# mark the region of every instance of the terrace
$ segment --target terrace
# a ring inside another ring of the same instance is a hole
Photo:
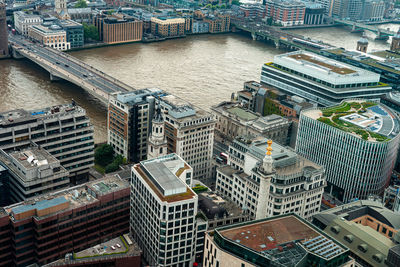
[[[367,141],[385,142],[390,140],[389,136],[392,132],[394,125],[393,119],[391,117],[382,107],[373,102],[361,101],[355,101],[353,102],[343,102],[339,105],[322,109],[316,119],[319,121],[346,132],[351,133]]]

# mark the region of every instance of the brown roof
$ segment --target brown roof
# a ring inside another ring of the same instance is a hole
[[[321,235],[316,231],[294,216],[285,216],[285,217],[264,221],[240,227],[223,230],[219,233],[224,237],[259,252],[275,248],[281,244],[299,240],[310,239]]]
[[[157,187],[141,169],[140,164],[136,164],[135,166],[134,164],[134,168],[146,182],[162,201],[173,202],[185,200],[193,198],[196,195],[189,189],[191,188],[187,187],[187,191],[184,193],[177,194],[175,195],[165,196],[159,191]]]
[[[355,73],[356,71],[353,70],[348,68],[335,66],[315,59],[311,56],[304,54],[296,54],[288,56],[290,57],[297,60],[302,60],[306,61],[325,67],[329,69],[333,72],[344,75],[347,74]]]

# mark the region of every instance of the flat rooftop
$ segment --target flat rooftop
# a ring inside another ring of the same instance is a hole
[[[53,115],[75,113],[84,113],[85,115],[85,110],[79,106],[72,104],[65,104],[49,107],[34,110],[30,110],[20,109],[12,110],[0,113],[0,127],[6,127],[15,123],[30,120],[45,118]]]
[[[192,198],[196,195],[193,192],[183,181],[186,181],[186,177],[183,176],[185,170],[189,171],[192,168],[176,154],[168,154],[170,155],[149,160],[143,161],[133,166],[133,167],[162,201],[173,202]]]
[[[19,163],[27,170],[51,164],[57,162],[58,160],[48,152],[47,151],[43,149],[39,149],[38,147],[30,147],[21,151],[17,151],[9,153],[9,154],[14,160],[15,161]]]
[[[244,223],[237,226],[230,226],[217,230],[221,236],[239,245],[267,256],[272,255],[274,250],[279,249],[284,253],[286,249],[290,250],[298,246],[302,247],[308,251],[318,255],[322,258],[330,259],[346,251],[346,249],[312,226],[304,221],[293,215],[284,215],[250,223]],[[278,260],[282,263],[287,259],[282,258]]]
[[[190,103],[175,95],[165,94],[160,97],[161,101],[160,102],[161,106],[168,110],[168,115],[177,120],[181,122],[190,121],[197,118],[211,117],[211,113],[208,112],[203,109],[196,106]]]
[[[342,102],[338,105],[325,108],[313,108],[303,111],[302,115],[327,124],[344,131],[351,133],[356,136],[368,141],[374,141],[378,142],[387,141],[397,136],[400,131],[400,122],[398,116],[386,106],[373,102],[361,100],[347,100]]]
[[[335,85],[358,84],[378,83],[380,79],[380,75],[376,73],[359,68],[342,62],[309,52],[300,50],[301,51],[297,51],[275,56],[274,59],[273,65],[278,65],[308,76],[318,79],[327,83]],[[337,88],[337,90],[341,91],[345,90],[345,88]]]
[[[258,117],[258,116],[240,107],[231,107],[233,108],[228,108],[227,111],[228,112],[233,115],[238,117],[243,120],[248,121],[252,121],[257,119]]]
[[[129,188],[129,182],[121,179],[113,175],[81,185],[59,191],[46,194],[33,198],[5,207],[6,212],[17,221],[29,217],[45,217],[64,210],[72,209],[98,201],[99,196],[124,189]]]

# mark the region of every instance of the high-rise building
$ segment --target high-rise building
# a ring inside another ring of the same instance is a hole
[[[129,198],[130,190],[128,182],[115,176],[105,178],[53,193],[43,195],[9,206],[0,209],[0,262],[0,266],[12,267],[17,266],[26,266],[33,264],[43,265],[65,257],[66,254],[79,251],[117,237],[129,231]]]
[[[324,22],[324,18],[325,8],[321,5],[323,4],[312,2],[305,2],[306,10],[305,8],[304,24],[312,25],[316,25],[323,24]]]
[[[165,135],[168,145],[168,153],[176,153],[190,165],[193,169],[193,177],[198,180],[211,178],[211,165],[214,136],[215,121],[214,116],[210,113],[189,103],[178,97],[173,95],[160,96],[160,104],[163,115],[164,113],[165,127]]]
[[[228,165],[217,168],[216,189],[221,195],[231,200],[236,204],[243,209],[248,210],[252,218],[264,218],[293,212],[306,219],[310,218],[315,214],[319,212],[324,188],[326,184],[324,172],[324,168],[296,154],[293,150],[288,147],[283,147],[275,143],[268,142],[266,138],[260,137],[239,137],[229,146],[228,157]],[[265,156],[266,150],[268,154]]]
[[[322,106],[330,106],[340,103],[343,99],[356,97],[377,100],[383,95],[391,91],[392,88],[386,84],[380,83],[380,75],[376,73],[309,52],[303,51],[296,51],[280,55],[274,56],[274,62],[264,64],[262,68],[261,82],[268,85],[273,86],[279,90],[290,95],[295,95]]]
[[[2,2],[0,2],[0,57],[9,55],[8,42],[8,35],[6,17],[6,7],[4,3]]]
[[[385,3],[384,1],[366,0],[368,1],[364,1],[363,6],[362,14],[360,19],[362,20],[369,21],[380,21],[383,19],[385,11]]]
[[[399,250],[400,220],[400,214],[386,209],[383,204],[375,201],[362,200],[343,205],[323,211],[319,214],[315,215],[313,219],[313,224],[345,246],[350,249],[350,254],[356,261],[358,266],[375,266],[380,267],[391,266],[389,267],[399,266],[400,260]],[[392,253],[396,255],[389,255]]]
[[[196,244],[197,236],[204,234],[206,227],[202,230],[197,228],[196,216],[198,207],[198,196],[194,193],[190,187],[193,174],[192,168],[181,158],[175,154],[169,154],[169,155],[153,159],[140,162],[132,167],[131,190],[131,213],[130,226],[131,232],[137,242],[143,251],[143,256],[150,265],[155,266],[192,266],[194,262],[196,253]]]
[[[396,113],[383,105],[358,99],[349,99],[336,106],[320,109],[314,108],[303,111],[300,116],[296,145],[296,152],[305,157],[325,167],[328,185],[326,190],[341,201],[346,202],[356,198],[365,199],[370,195],[381,195],[388,184],[396,161],[400,137],[400,121]]]
[[[335,0],[333,3],[332,16],[344,19],[349,19],[354,21],[358,20],[362,17],[364,1],[360,0]]]
[[[28,146],[33,142],[49,152],[60,161],[61,165],[69,171],[71,182],[75,184],[85,182],[88,177],[89,168],[94,165],[94,152],[93,129],[85,110],[74,103],[66,104],[35,110],[30,110],[18,109],[0,113],[0,148],[7,152],[24,148]]]
[[[148,148],[147,159],[158,158],[156,157],[168,155],[167,154],[167,141],[164,133],[165,131],[164,120],[162,116],[160,107],[157,107],[156,110],[155,115],[152,121],[152,128],[151,133],[148,139]]]
[[[203,266],[217,267],[246,266],[254,267],[259,266],[280,266],[284,267],[301,266],[334,266],[349,267],[354,266],[355,262],[350,256],[350,252],[348,248],[329,235],[321,231],[315,226],[294,214],[285,214],[280,216],[221,227],[206,233],[205,242]]]
[[[286,26],[300,25],[304,24],[305,9],[305,5],[302,1],[288,0],[285,1],[281,0],[266,0],[266,17],[272,19],[272,22]]]
[[[129,161],[132,162],[138,162],[147,158],[147,144],[148,138],[151,128],[151,119],[153,118],[155,101],[155,96],[162,93],[162,91],[158,89],[143,89],[125,93],[120,93],[110,96],[108,111],[108,143],[113,147],[115,152],[121,155]]]
[[[7,167],[10,173],[9,182],[10,201],[13,203],[20,202],[32,197],[69,187],[70,182],[69,173],[60,163],[55,157],[45,150],[39,147],[29,147],[20,151],[14,151],[7,154],[0,153],[0,162]]]

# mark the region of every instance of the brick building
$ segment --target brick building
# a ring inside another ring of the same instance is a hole
[[[94,18],[94,25],[98,28],[100,40],[106,43],[112,44],[119,43],[141,41],[143,34],[143,22],[135,19],[133,17],[120,13],[115,13],[110,16],[103,15],[99,15]]]
[[[0,209],[0,266],[25,266],[36,263],[40,265],[46,264],[65,257],[67,253],[82,250],[123,234],[129,231],[129,182],[114,176],[106,178],[35,198],[9,206]]]
[[[282,24],[280,25],[287,26],[300,25],[304,24],[305,8],[305,4],[299,1],[291,0],[268,0],[266,3],[266,17],[271,18],[273,23]]]
[[[165,37],[175,37],[182,36],[185,34],[185,30],[187,27],[186,19],[184,18],[171,18],[161,17],[155,18],[157,17],[152,17],[151,20],[151,33]],[[190,26],[189,29],[190,31]]]
[[[209,31],[210,33],[214,33],[229,32],[230,28],[230,15],[228,14],[218,14],[216,15],[211,15],[205,18],[204,19],[205,22],[209,23]]]

